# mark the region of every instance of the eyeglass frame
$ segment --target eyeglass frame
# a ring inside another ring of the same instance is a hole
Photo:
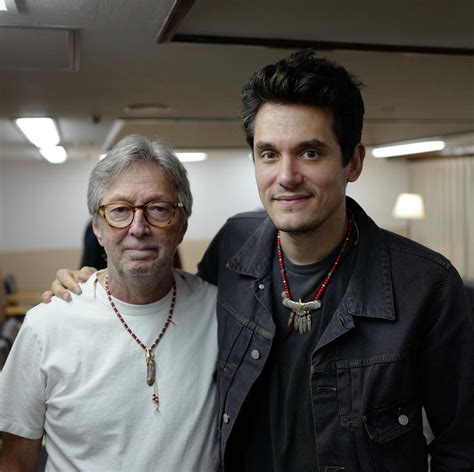
[[[127,202],[123,201],[111,202],[107,204],[98,206],[98,212],[109,226],[115,229],[123,229],[127,228],[132,225],[135,218],[136,210],[142,210],[145,221],[152,226],[158,228],[162,228],[170,225],[172,222],[176,213],[176,208],[184,208],[184,204],[181,202],[171,202],[162,200],[158,200],[149,202],[143,205],[133,205]],[[125,226],[121,227],[113,226],[108,220],[105,212],[107,207],[118,204],[122,204],[127,207],[131,209],[133,212],[132,220]],[[151,223],[148,219],[146,215],[146,207],[153,204],[157,204],[158,203],[165,203],[171,205],[173,212],[168,222],[159,225]]]

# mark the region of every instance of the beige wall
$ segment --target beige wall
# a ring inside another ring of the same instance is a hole
[[[77,268],[80,258],[80,249],[29,251],[0,253],[0,266],[4,275],[10,273],[14,275],[16,279],[17,287],[19,291],[42,291],[49,287],[50,283],[54,279],[56,271],[62,267]]]
[[[210,242],[211,241],[205,240],[194,240],[192,241],[185,241],[181,244],[179,248],[183,269],[191,273],[197,273],[197,265],[201,259]]]
[[[19,291],[42,291],[48,288],[56,273],[59,268],[77,268],[80,261],[81,249],[76,249],[10,252],[0,253],[0,273],[6,274],[11,273],[15,275]],[[183,269],[194,274],[197,269],[197,265],[208,245],[209,241],[199,240],[201,241],[193,241],[183,242],[180,248],[180,253]]]

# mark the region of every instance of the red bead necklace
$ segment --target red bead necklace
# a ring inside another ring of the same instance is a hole
[[[322,282],[317,289],[311,302],[302,302],[301,299],[297,302],[293,301],[284,265],[283,254],[281,244],[280,231],[277,232],[277,254],[282,283],[284,290],[281,295],[283,305],[291,310],[288,323],[289,331],[294,328],[298,333],[303,334],[311,330],[311,312],[322,307],[321,299],[326,289],[333,277],[349,247],[353,229],[353,224],[352,219],[349,215],[347,218],[348,225],[344,241],[341,248],[332,266]]]
[[[176,282],[173,276],[172,297],[168,316],[159,334],[150,347],[147,347],[130,328],[118,310],[112,298],[109,288],[109,281],[108,274],[106,274],[104,285],[108,300],[112,308],[119,320],[127,331],[137,343],[145,352],[147,372],[146,382],[148,386],[153,386],[152,401],[157,409],[159,406],[159,398],[156,380],[156,376],[155,363],[153,351],[160,341],[167,330],[172,320],[176,299]]]

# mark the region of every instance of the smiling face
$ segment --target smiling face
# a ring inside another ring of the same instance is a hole
[[[111,228],[100,215],[94,225],[94,231],[100,243],[106,251],[109,271],[122,277],[131,276],[145,276],[166,274],[172,269],[174,254],[177,247],[182,240],[187,227],[186,219],[182,215],[178,208],[170,225],[162,228],[153,227],[144,219],[143,209],[137,209],[133,221],[130,226],[122,229]],[[177,202],[177,192],[175,187],[167,178],[160,166],[151,162],[143,162],[139,161],[123,171],[115,181],[107,188],[101,202],[101,206],[114,202],[126,202],[132,205],[142,205],[155,201]]]
[[[277,228],[290,234],[309,234],[324,226],[330,228],[337,228],[345,224],[345,193],[347,182],[356,181],[362,169],[364,150],[362,145],[357,146],[353,157],[347,166],[343,167],[341,151],[337,138],[332,128],[333,119],[332,112],[306,105],[265,103],[258,111],[255,121],[254,143],[255,173],[260,197],[264,206]]]

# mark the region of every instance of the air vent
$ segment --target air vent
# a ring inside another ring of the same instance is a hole
[[[0,69],[31,70],[54,70],[73,71],[78,70],[77,31],[73,29],[44,27],[32,27],[0,26],[0,65]]]

